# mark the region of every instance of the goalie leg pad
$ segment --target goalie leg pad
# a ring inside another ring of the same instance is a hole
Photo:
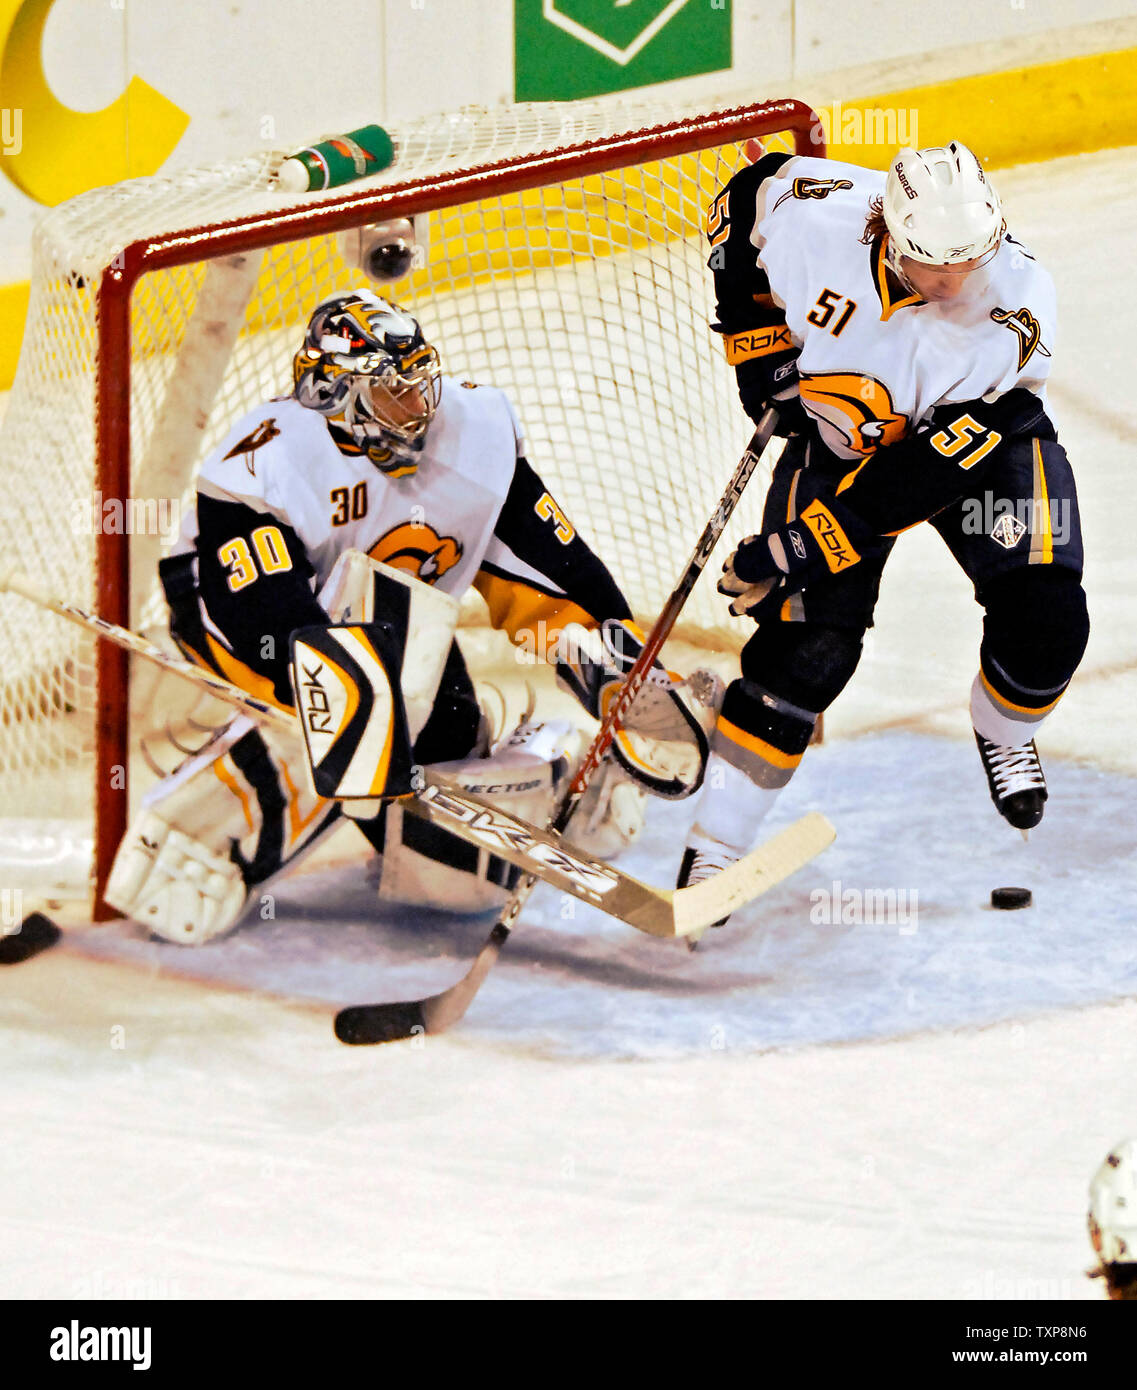
[[[505,861],[403,811],[397,803],[387,807],[385,823],[360,827],[383,856],[378,898],[383,901],[475,914],[502,908],[520,873]],[[488,757],[438,764],[438,770],[459,781],[465,789],[532,823],[544,826],[583,752],[583,735],[566,720],[542,722],[525,721]],[[642,830],[646,792],[627,778],[616,764],[607,761],[598,771],[577,810],[567,839],[597,857],[611,857],[629,846]]]
[[[577,808],[566,834],[566,839],[597,858],[606,859],[613,858],[634,843],[642,830],[645,817],[646,789],[628,776],[617,761],[606,760],[596,772]]]
[[[414,760],[421,765],[487,755],[491,744],[490,723],[482,708],[459,645],[456,640],[451,646],[430,717],[413,743]]]
[[[280,729],[262,730],[241,715],[146,794],[140,812],[119,847],[106,890],[107,902],[158,935],[181,944],[199,945],[226,932],[239,919],[250,891],[281,872],[309,850],[338,819],[338,806],[312,796],[301,768],[305,758],[299,737]]]
[[[406,815],[397,804],[387,808],[379,892],[380,900],[470,914],[500,909],[517,880],[518,870],[503,860],[411,815]],[[562,789],[579,745],[579,733],[566,721],[551,721],[546,724],[523,724],[492,756],[437,764],[437,769],[460,783],[464,788],[529,821],[543,825],[551,813],[556,795]]]
[[[227,851],[213,851],[151,812],[145,812],[129,830],[118,850],[105,894],[108,902],[160,936],[180,944],[200,945],[228,930],[239,918],[248,893],[240,868]]]

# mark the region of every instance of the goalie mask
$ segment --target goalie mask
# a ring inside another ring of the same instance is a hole
[[[301,404],[317,411],[349,435],[352,442],[386,475],[396,478],[414,473],[440,397],[440,365],[437,351],[425,341],[418,321],[405,311],[366,289],[336,294],[318,304],[309,321],[303,346],[294,359],[294,395]]]

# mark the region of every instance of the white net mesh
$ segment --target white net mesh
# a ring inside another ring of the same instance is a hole
[[[386,291],[417,314],[450,374],[492,383],[510,394],[526,431],[529,458],[581,532],[611,567],[638,616],[651,623],[713,507],[749,433],[722,352],[708,326],[714,307],[702,233],[708,201],[748,156],[738,144],[711,146],[703,150],[501,195],[488,182],[478,200],[415,218],[429,245],[426,262]],[[131,484],[127,500],[96,495],[97,290],[104,271],[130,243],[187,229],[224,225],[298,204],[270,187],[280,155],[262,154],[247,160],[94,190],[47,213],[36,235],[30,308],[20,366],[0,439],[0,554],[63,598],[93,608],[96,530],[129,532],[134,621],[154,632],[165,616],[155,597],[154,565],[175,532],[198,460],[244,410],[289,388],[291,359],[313,304],[335,290],[369,282],[346,264],[331,234],[284,241],[264,251],[145,274],[132,295],[130,364]],[[0,866],[15,854],[51,880],[52,843],[78,841],[68,861],[84,865],[93,814],[93,757],[97,739],[93,644],[83,633],[12,595],[0,597],[0,729]],[[463,111],[393,128],[399,156],[392,170],[336,193],[306,196],[303,207],[315,209],[362,191],[642,129],[691,113],[612,101]],[[134,742],[172,721],[176,738],[191,698],[184,688],[172,695],[137,668],[130,687]],[[738,646],[748,630],[727,617],[711,576],[704,576],[684,616],[683,636],[720,649]],[[724,549],[756,519],[753,497],[724,540]],[[10,831],[33,822],[39,839],[12,842]],[[197,234],[202,256],[209,256],[209,232]]]

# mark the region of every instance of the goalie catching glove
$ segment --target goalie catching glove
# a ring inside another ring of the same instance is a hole
[[[742,541],[724,565],[717,591],[733,599],[729,611],[736,616],[749,616],[757,620],[770,615],[788,597],[804,588],[811,580],[826,574],[839,574],[858,563],[875,538],[862,520],[834,498],[817,498],[791,523]]]
[[[678,800],[693,794],[701,785],[712,731],[724,690],[722,680],[711,671],[699,669],[686,679],[670,673],[656,660],[627,712],[612,744],[613,758],[632,779],[657,796]],[[571,622],[564,627],[552,653],[559,684],[573,694],[594,718],[603,719],[643,648],[643,633],[627,620],[607,619],[595,630]]]

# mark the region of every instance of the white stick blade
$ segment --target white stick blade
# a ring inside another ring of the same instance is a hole
[[[676,890],[673,899],[675,935],[686,936],[698,932],[774,887],[813,859],[833,842],[837,833],[826,817],[818,812],[810,812],[741,859],[714,876],[688,888]]]

